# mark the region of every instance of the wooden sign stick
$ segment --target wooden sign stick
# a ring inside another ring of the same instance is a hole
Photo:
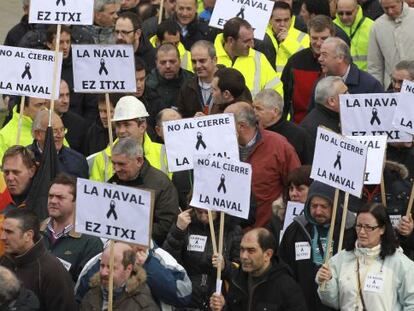
[[[340,234],[339,238],[338,247],[338,252],[342,250],[343,241],[345,228],[347,215],[348,209],[349,198],[349,194],[347,191],[345,194],[343,209],[342,217],[341,222]]]

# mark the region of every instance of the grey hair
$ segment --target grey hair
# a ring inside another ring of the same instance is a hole
[[[338,82],[343,82],[342,78],[338,76],[329,76],[320,80],[317,84],[315,90],[315,101],[317,104],[326,105],[329,98],[333,97],[337,95],[338,95],[338,90],[336,86],[334,85]]]
[[[200,47],[206,49],[210,58],[212,58],[216,57],[216,50],[213,43],[210,42],[206,40],[199,40],[192,45],[191,50],[191,51],[195,48]]]
[[[143,155],[143,150],[142,146],[136,139],[130,138],[122,138],[124,139],[120,139],[118,143],[114,145],[112,152],[112,154],[119,155],[124,155],[130,158],[142,157]]]
[[[352,63],[352,55],[351,57],[350,49],[346,42],[341,39],[337,37],[328,37],[324,42],[324,44],[334,44],[335,48],[335,54],[337,57],[341,57],[344,59],[345,63],[350,64]]]
[[[0,306],[6,305],[14,300],[18,297],[20,290],[21,286],[19,281],[13,272],[8,269],[4,267],[0,266]]]
[[[397,71],[401,70],[405,70],[407,71],[409,75],[411,80],[414,80],[414,60],[403,60],[396,64],[395,69]]]
[[[250,106],[243,106],[235,113],[234,114],[235,122],[238,123],[243,122],[247,123],[248,126],[253,128],[257,127],[257,119],[253,108],[249,105]]]
[[[116,0],[94,0],[94,11],[96,12],[100,12],[104,11],[104,6],[107,5],[112,4],[116,4],[120,1]]]
[[[255,97],[254,100],[263,103],[263,104],[266,108],[273,109],[278,109],[282,113],[284,104],[282,96],[279,93],[272,89],[264,89],[258,93]]]
[[[47,109],[43,110],[42,110],[37,113],[34,120],[32,124],[32,133],[33,137],[34,135],[35,130],[45,130],[42,126],[42,122],[44,119],[45,118],[49,116],[49,110]],[[52,112],[52,119],[54,115],[55,116],[60,117],[54,112]]]

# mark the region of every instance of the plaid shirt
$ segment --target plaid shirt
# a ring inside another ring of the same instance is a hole
[[[69,224],[69,225],[65,227],[63,231],[59,233],[56,233],[53,228],[53,222],[52,218],[51,218],[48,223],[47,226],[48,231],[51,233],[50,238],[53,243],[60,238],[61,238],[68,235],[73,228],[74,226],[73,224]]]

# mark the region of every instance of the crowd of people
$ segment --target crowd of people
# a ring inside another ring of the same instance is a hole
[[[209,26],[216,0],[164,0],[160,6],[160,0],[94,0],[93,25],[61,25],[60,41],[56,42],[57,25],[28,24],[30,0],[23,0],[23,17],[7,34],[4,45],[53,51],[57,45],[63,56],[59,94],[50,113],[50,100],[26,96],[20,112],[21,97],[2,94],[9,112],[0,130],[0,161],[7,191],[11,199],[0,214],[0,310],[41,311],[109,310],[110,248],[105,240],[75,231],[76,177],[154,191],[154,204],[150,247],[116,242],[113,248],[113,310],[170,310],[187,311],[251,310],[312,311],[335,310],[414,310],[414,247],[413,218],[407,211],[414,175],[414,147],[412,142],[388,143],[383,172],[383,185],[364,185],[361,198],[350,197],[348,213],[342,214],[344,196],[339,196],[335,227],[331,228],[334,206],[335,188],[310,179],[317,129],[320,125],[341,134],[339,95],[344,94],[391,93],[400,91],[404,80],[414,81],[414,5],[412,0],[276,0],[262,41],[254,38],[254,26],[240,17],[230,18],[220,30]],[[226,215],[223,236],[223,252],[218,252],[211,238],[219,240],[219,214],[191,206],[193,171],[169,172],[163,122],[228,112],[234,116],[240,159],[252,168],[251,194],[249,218],[241,219]],[[72,44],[131,44],[134,50],[136,93],[109,93],[109,104],[105,95],[74,92]],[[48,134],[53,137],[52,149],[56,154],[55,174],[43,201],[35,180],[46,169],[42,165],[49,149]],[[303,211],[283,230],[288,201],[304,204]],[[345,224],[343,250],[338,246],[342,216]],[[221,287],[216,285],[218,268],[223,282]],[[328,246],[329,231],[333,229],[333,244]]]

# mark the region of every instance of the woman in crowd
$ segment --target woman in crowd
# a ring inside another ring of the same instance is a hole
[[[327,305],[344,311],[351,310],[373,310],[377,311],[384,310],[414,310],[414,276],[412,272],[414,268],[414,263],[398,248],[396,236],[385,208],[382,204],[375,203],[365,205],[358,213],[355,227],[354,236],[347,244],[345,250],[332,257],[328,264],[321,267],[316,276],[316,280],[319,285],[318,292],[322,302]],[[321,284],[326,281],[326,286],[323,290]]]

